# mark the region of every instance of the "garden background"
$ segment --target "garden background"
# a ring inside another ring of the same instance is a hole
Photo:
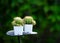
[[[11,23],[13,19],[13,18],[18,16],[23,18],[28,15],[32,16],[36,21],[37,23],[34,27],[33,31],[35,31],[39,33],[36,35],[28,35],[22,36],[22,43],[60,43],[60,0],[0,0],[0,43],[18,43],[17,37],[13,37],[9,36],[6,35],[6,32],[13,29]]]

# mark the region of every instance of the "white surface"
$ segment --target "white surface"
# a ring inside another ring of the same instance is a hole
[[[14,35],[23,35],[23,26],[14,26]]]
[[[33,25],[31,24],[25,24],[24,27],[24,31],[27,32],[32,32],[33,30]]]
[[[6,33],[6,34],[10,36],[21,36],[19,35],[14,35],[14,32],[15,31],[11,30]],[[30,32],[32,33],[28,32],[23,32],[23,35],[33,34],[37,34],[37,32]]]
[[[24,34],[37,34],[37,32],[24,32]]]

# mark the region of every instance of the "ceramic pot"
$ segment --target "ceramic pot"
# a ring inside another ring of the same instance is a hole
[[[24,32],[32,32],[33,30],[33,25],[31,24],[25,24],[24,27]]]
[[[14,35],[23,35],[23,26],[13,26],[14,28]]]

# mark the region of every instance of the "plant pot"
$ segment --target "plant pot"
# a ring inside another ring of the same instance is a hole
[[[23,35],[23,26],[14,26],[14,35]]]
[[[24,32],[32,32],[33,30],[33,25],[31,24],[25,24],[24,27]]]

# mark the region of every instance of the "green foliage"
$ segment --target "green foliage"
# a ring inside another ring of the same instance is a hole
[[[0,41],[1,39],[0,43],[19,43],[17,41],[17,37],[11,37],[6,35],[6,32],[12,29],[13,29],[11,23],[14,17],[15,17],[19,16],[23,18],[24,17],[28,15],[30,15],[35,19],[37,23],[34,27],[34,31],[37,31],[39,33],[35,36],[36,35],[31,35],[22,37],[23,43],[26,43],[24,42],[29,43],[53,43],[57,42],[58,43],[59,42],[58,38],[59,40],[60,32],[60,14],[59,16],[60,12],[60,6],[59,5],[55,5],[57,4],[53,1],[55,0],[49,1],[51,0],[46,1],[48,0],[1,0],[0,3]],[[49,11],[50,9],[51,11],[52,12]],[[38,39],[35,39],[36,38]]]

